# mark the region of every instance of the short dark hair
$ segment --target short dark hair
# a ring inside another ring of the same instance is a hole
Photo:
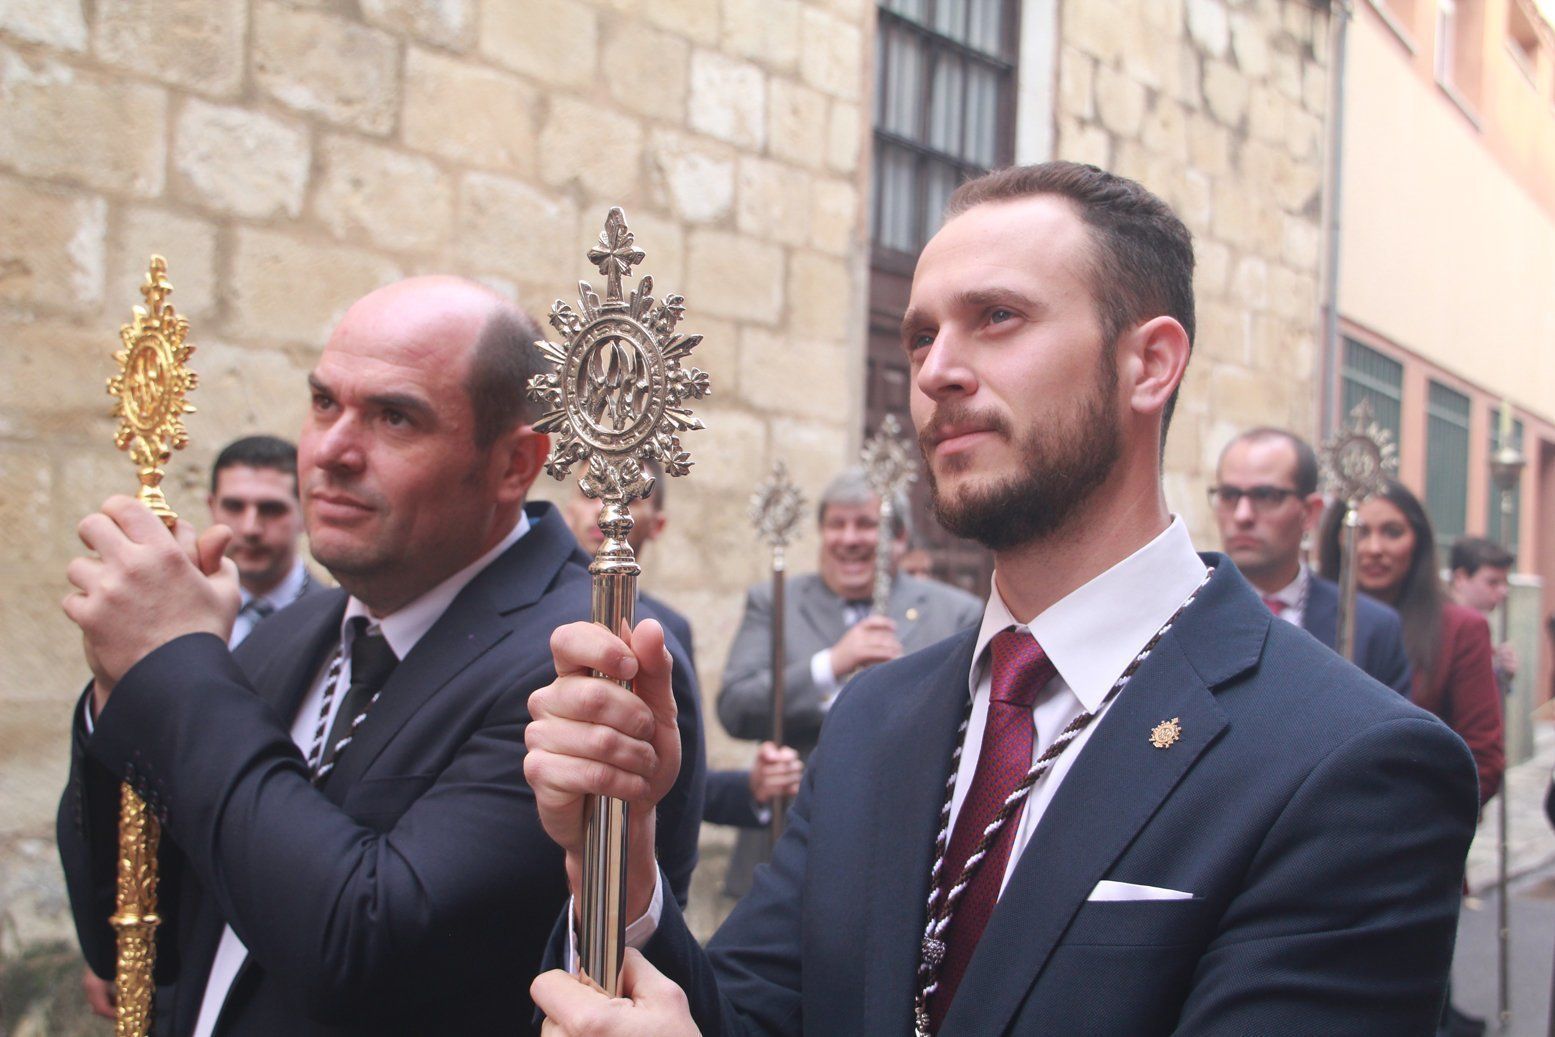
[[[1293,474],[1294,488],[1301,496],[1305,497],[1317,492],[1319,477],[1319,463],[1313,447],[1303,439],[1288,430],[1267,426],[1247,430],[1237,435],[1223,448],[1217,466],[1217,477],[1220,464],[1233,445],[1243,442],[1265,442],[1276,440],[1288,443],[1295,453],[1296,462]]]
[[[1195,308],[1193,290],[1194,253],[1190,231],[1166,203],[1137,182],[1088,165],[1065,160],[999,169],[964,183],[953,192],[944,212],[947,220],[981,204],[1051,194],[1071,201],[1090,230],[1095,247],[1090,264],[1091,286],[1105,343],[1110,347],[1127,328],[1163,314],[1172,317],[1185,329],[1191,349],[1195,334]],[[1162,414],[1163,443],[1178,397],[1175,389]]]
[[[230,443],[219,452],[212,466],[210,480],[210,492],[216,492],[219,473],[228,468],[240,466],[278,471],[291,476],[293,497],[297,496],[297,447],[292,443],[277,436],[262,434],[240,438]]]
[[[531,377],[546,370],[544,360],[534,343],[544,336],[535,321],[517,307],[503,304],[496,307],[488,318],[476,342],[466,385],[473,411],[475,444],[482,449],[489,447],[500,436],[516,426],[533,420],[536,405],[529,399],[528,386]]]
[[[1462,571],[1471,578],[1481,567],[1510,570],[1515,562],[1515,555],[1500,544],[1486,538],[1465,536],[1455,539],[1450,552],[1450,572]]]

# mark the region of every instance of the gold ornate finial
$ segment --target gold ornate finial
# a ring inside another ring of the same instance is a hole
[[[553,370],[530,379],[529,396],[549,408],[535,425],[537,431],[557,433],[546,469],[555,479],[565,479],[574,463],[586,460],[589,472],[579,481],[585,495],[624,506],[650,492],[653,480],[645,475],[641,462],[657,459],[669,476],[685,476],[692,463],[677,434],[705,427],[683,404],[710,393],[708,374],[682,363],[701,341],[701,335],[678,335],[675,329],[684,311],[684,297],[672,293],[657,303],[652,296],[652,279],[645,275],[627,297],[622,295],[622,279],[643,257],[619,207],[611,208],[598,243],[587,256],[608,278],[606,299],[602,302],[587,281],[579,283],[580,313],[560,299],[551,307],[550,322],[566,339],[561,346],[542,339],[536,343]]]
[[[188,323],[166,300],[173,289],[166,277],[166,262],[161,256],[153,255],[141,292],[147,305],[133,307],[133,321],[120,327],[123,348],[114,354],[121,372],[107,381],[107,392],[118,399],[112,414],[121,421],[114,442],[140,469],[138,498],[170,526],[176,518],[160,488],[172,450],[185,448],[189,439],[182,417],[196,410],[184,397],[197,386],[197,376],[185,366],[195,347],[186,343]]]
[[[866,479],[880,501],[880,519],[872,602],[873,612],[882,615],[887,614],[892,580],[891,567],[892,530],[895,524],[896,499],[916,478],[913,448],[905,437],[900,423],[894,414],[887,414],[882,420],[876,434],[865,442],[861,453]]]
[[[1324,446],[1324,473],[1330,489],[1338,499],[1353,508],[1380,490],[1385,479],[1396,471],[1398,462],[1396,445],[1390,432],[1374,421],[1370,400],[1364,398],[1352,409],[1350,422],[1338,430]]]
[[[759,537],[775,550],[780,550],[792,540],[804,506],[804,498],[799,488],[790,480],[784,461],[776,460],[767,478],[754,489],[750,503],[750,516]]]

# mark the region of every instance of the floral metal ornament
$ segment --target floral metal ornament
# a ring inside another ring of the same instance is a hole
[[[623,281],[644,258],[619,206],[610,210],[597,244],[587,257],[608,280],[603,301],[586,280],[579,283],[579,310],[558,299],[550,310],[549,322],[566,340],[560,345],[542,339],[536,343],[553,370],[533,377],[528,385],[531,398],[549,408],[533,427],[557,435],[546,468],[555,479],[565,479],[574,463],[586,462],[589,468],[579,484],[586,496],[625,503],[641,498],[652,489],[652,479],[644,474],[643,461],[657,460],[669,476],[685,476],[693,462],[680,445],[679,433],[705,427],[683,404],[710,393],[709,375],[684,363],[703,336],[678,334],[676,329],[684,311],[684,297],[672,293],[659,302],[652,297],[652,278],[645,275],[631,292],[623,296]]]
[[[804,495],[790,479],[784,462],[776,460],[767,478],[757,485],[751,496],[749,514],[759,537],[776,551],[780,551],[793,539],[804,505]]]
[[[121,372],[108,380],[107,392],[118,399],[112,414],[121,421],[113,442],[139,466],[140,489],[137,497],[170,526],[177,517],[168,505],[160,486],[172,450],[185,448],[189,439],[183,416],[196,410],[184,397],[197,386],[198,378],[185,364],[195,349],[186,342],[189,325],[166,300],[173,289],[166,277],[167,267],[164,258],[153,255],[141,291],[147,305],[132,307],[133,321],[120,327],[123,348],[114,354]]]
[[[1385,479],[1395,473],[1398,465],[1397,450],[1391,432],[1374,421],[1370,400],[1364,398],[1352,409],[1350,423],[1342,427],[1325,443],[1323,459],[1325,476],[1331,491],[1340,500],[1353,507],[1380,490]]]
[[[887,615],[892,580],[891,565],[892,530],[895,524],[896,499],[916,478],[913,448],[895,414],[887,414],[882,420],[876,434],[865,442],[861,453],[866,479],[879,499],[880,516],[871,610],[878,615]]]

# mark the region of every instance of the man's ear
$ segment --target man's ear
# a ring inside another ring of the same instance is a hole
[[[1326,505],[1324,497],[1319,493],[1314,493],[1306,496],[1303,500],[1303,532],[1313,534],[1317,533]]]
[[[1132,409],[1141,414],[1159,415],[1181,382],[1190,356],[1191,346],[1185,329],[1174,318],[1164,315],[1149,320],[1125,333],[1119,345],[1120,382]]]
[[[542,470],[550,449],[549,434],[536,432],[530,424],[520,424],[499,438],[492,451],[501,457],[498,490],[498,499],[505,502],[523,502]]]

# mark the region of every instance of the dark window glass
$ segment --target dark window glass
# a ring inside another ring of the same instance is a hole
[[[1467,514],[1471,401],[1469,397],[1433,380],[1429,385],[1427,406],[1426,473],[1426,505],[1443,562],[1447,559],[1452,542],[1465,533]]]

